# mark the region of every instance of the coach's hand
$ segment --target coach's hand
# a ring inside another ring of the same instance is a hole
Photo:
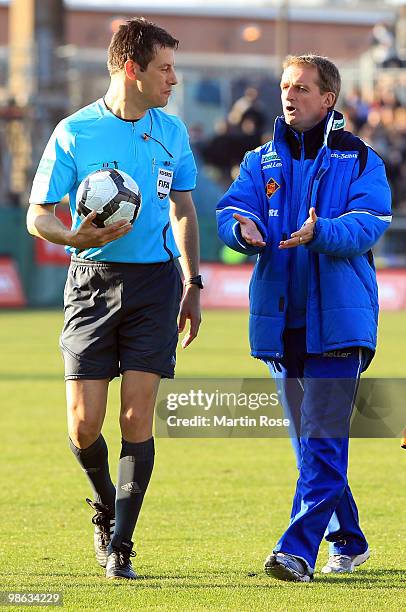
[[[263,239],[262,235],[258,229],[257,225],[249,218],[236,213],[232,216],[239,222],[240,226],[241,236],[249,245],[254,246],[264,247],[266,244]]]
[[[189,318],[190,322],[190,327],[189,331],[182,341],[182,348],[186,348],[197,336],[201,322],[200,297],[200,288],[196,285],[191,284],[186,286],[183,298],[181,303],[180,310],[178,328],[179,333],[183,332],[185,328],[186,322]]]
[[[125,235],[132,229],[132,225],[127,220],[121,220],[101,229],[92,223],[97,213],[93,211],[87,215],[76,230],[71,231],[71,236],[68,243],[71,246],[80,250],[95,247],[100,247]]]
[[[279,247],[281,249],[285,249],[300,246],[309,243],[313,238],[314,232],[314,228],[317,218],[314,207],[309,208],[309,217],[303,225],[299,230],[291,234],[291,238],[287,240],[280,242]]]

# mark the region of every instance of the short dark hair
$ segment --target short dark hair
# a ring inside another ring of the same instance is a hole
[[[321,93],[333,92],[335,95],[335,104],[337,101],[341,87],[341,79],[339,71],[335,64],[326,57],[310,53],[309,54],[299,55],[291,55],[287,56],[283,64],[283,70],[287,69],[290,65],[301,66],[311,66],[316,68],[318,73],[318,85]]]
[[[148,21],[143,17],[127,20],[125,24],[121,24],[113,36],[108,49],[108,60],[107,64],[110,75],[122,70],[126,61],[130,59],[136,62],[140,66],[142,70],[146,70],[150,62],[155,56],[157,49],[166,47],[177,49],[179,41],[170,35],[167,31],[153,23]]]

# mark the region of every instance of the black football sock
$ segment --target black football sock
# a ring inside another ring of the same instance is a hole
[[[122,439],[122,447],[119,464],[116,500],[116,519],[114,535],[112,539],[111,546],[121,548],[121,543],[131,541],[132,535],[140,512],[144,497],[146,491],[149,483],[153,468],[155,451],[154,446],[154,439],[153,437],[148,440],[140,443],[132,443]]]
[[[106,442],[101,434],[98,439],[90,446],[84,449],[79,448],[74,445],[71,439],[69,439],[70,447],[88,478],[94,491],[95,501],[100,502],[106,506],[114,512],[116,491],[110,476],[108,461],[108,451]]]

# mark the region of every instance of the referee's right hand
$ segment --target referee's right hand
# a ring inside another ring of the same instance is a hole
[[[125,220],[121,220],[102,228],[97,227],[93,222],[97,214],[94,210],[86,216],[77,229],[71,231],[71,237],[68,244],[73,247],[82,250],[89,248],[102,246],[117,239],[122,237],[131,231],[132,227],[131,223]]]

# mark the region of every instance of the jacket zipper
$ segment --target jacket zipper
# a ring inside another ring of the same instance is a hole
[[[295,183],[295,203],[296,211],[295,209],[296,221],[294,232],[298,227],[298,223],[301,206],[301,191],[303,166],[305,157],[304,142],[304,137],[302,132],[298,137],[299,139],[300,156],[299,165],[299,171],[298,182]],[[279,301],[279,312],[284,312],[285,308],[287,309],[288,302],[287,297],[290,292],[290,287],[291,279],[289,274],[288,292],[286,298],[284,296],[280,296]],[[289,217],[289,229],[291,233],[292,228],[290,214]],[[285,325],[281,332],[281,341],[283,347],[283,336]],[[287,239],[285,233],[282,237],[283,241]],[[279,353],[275,356],[280,357]],[[285,323],[286,325],[286,316],[285,318]]]
[[[315,203],[316,205],[315,199],[315,195],[317,191],[315,188],[316,183],[319,184],[327,169],[325,168],[319,168],[319,169],[315,177],[310,181],[308,198],[308,200],[310,196],[310,206],[312,206],[316,209]]]
[[[297,206],[296,213],[297,211],[296,220],[296,225],[295,232],[298,225],[299,218],[300,214],[301,204],[302,199],[301,198],[301,191],[303,168],[304,160],[305,156],[304,141],[304,137],[302,132],[299,136],[300,142],[300,152],[299,175],[299,189],[296,185],[296,196],[297,194],[296,203],[296,208]]]

